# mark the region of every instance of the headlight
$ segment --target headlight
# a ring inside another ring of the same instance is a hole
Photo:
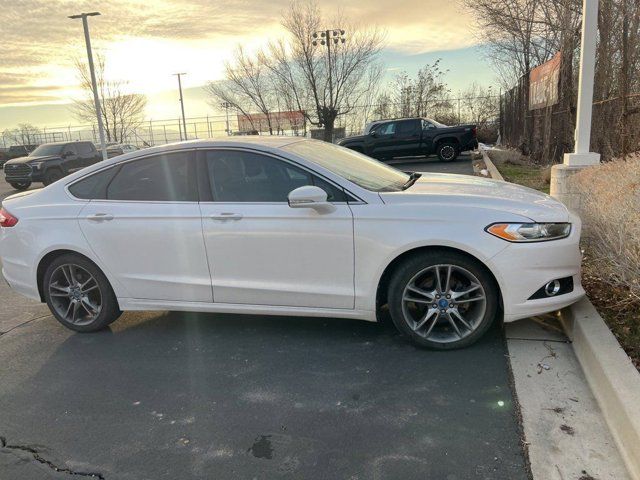
[[[32,165],[31,166],[34,170],[38,170],[41,166],[43,162],[32,162],[28,165]]]
[[[488,226],[485,230],[489,233],[495,236],[511,242],[532,242],[554,240],[564,238],[570,234],[571,228],[571,223],[496,223]]]

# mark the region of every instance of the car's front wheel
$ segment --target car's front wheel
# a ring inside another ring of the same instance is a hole
[[[434,250],[408,258],[395,270],[389,283],[388,298],[389,309],[394,323],[398,329],[418,345],[441,350],[459,348],[470,345],[479,339],[492,324],[498,311],[499,297],[498,287],[494,279],[484,266],[469,257],[455,252]]]
[[[31,182],[10,182],[10,184],[14,189],[22,191],[22,190],[26,190],[31,186]]]
[[[115,295],[106,277],[98,267],[87,259],[79,255],[67,254],[56,258],[49,265],[44,273],[42,288],[47,305],[57,320],[68,328],[81,332],[90,332],[102,329],[109,325],[121,315]]]
[[[43,183],[47,186],[59,180],[64,176],[62,172],[59,168],[51,168],[45,173],[44,177],[44,181]]]

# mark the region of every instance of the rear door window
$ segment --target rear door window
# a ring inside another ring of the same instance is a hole
[[[418,120],[409,120],[405,121],[399,122],[398,121],[397,130],[398,135],[411,135],[415,133],[418,129]]]
[[[124,163],[117,174],[110,182],[106,190],[106,198],[110,200],[133,201],[165,201],[172,202],[189,201],[193,202],[198,200],[198,196],[195,172],[195,162],[193,158],[193,152],[178,152],[168,154],[156,155],[142,159]]]
[[[90,143],[86,142],[81,142],[76,145],[76,147],[79,155],[88,155],[94,152],[94,148]]]

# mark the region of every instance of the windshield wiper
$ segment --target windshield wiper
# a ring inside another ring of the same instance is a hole
[[[417,172],[412,172],[410,175],[409,179],[403,185],[401,190],[405,190],[412,186],[412,185],[423,175]]]

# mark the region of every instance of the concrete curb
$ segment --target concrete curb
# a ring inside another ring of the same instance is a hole
[[[504,181],[504,179],[493,162],[491,160],[485,149],[480,149],[483,159],[488,170],[490,174],[491,178],[498,180]]]
[[[586,297],[575,304],[561,312],[560,318],[566,333],[573,343],[574,350],[619,450],[631,478],[640,480],[640,375],[596,310]]]

